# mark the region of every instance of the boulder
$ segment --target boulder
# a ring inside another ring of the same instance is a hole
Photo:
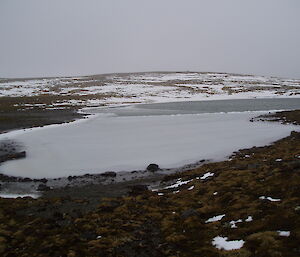
[[[41,181],[39,182],[46,183],[48,182],[48,179],[44,178],[39,180]]]
[[[159,170],[159,168],[160,170],[159,165],[152,163],[153,164],[149,164],[147,167],[147,171],[149,171],[154,172]]]
[[[44,184],[39,184],[38,189],[37,187],[37,191],[49,191],[51,188],[48,186]]]
[[[4,162],[8,160],[12,160],[16,159],[25,158],[26,156],[26,152],[24,151],[20,152],[19,152],[8,154],[7,154],[0,156],[0,162]]]

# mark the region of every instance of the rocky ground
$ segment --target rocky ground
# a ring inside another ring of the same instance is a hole
[[[124,192],[116,195],[101,194],[101,190],[115,192],[109,184],[106,188],[97,185],[65,188],[62,192],[56,194],[50,191],[42,197],[35,200],[30,198],[4,199],[0,198],[0,256],[128,256],[132,257],[165,256],[238,256],[245,257],[274,256],[295,257],[300,255],[300,133],[292,132],[290,136],[265,147],[255,147],[238,151],[227,161],[215,163],[207,163],[198,168],[165,176],[155,186],[147,187],[151,181],[141,180],[136,183],[127,182],[116,184]],[[273,119],[300,124],[300,111],[292,111],[273,115]],[[217,243],[222,238],[230,244],[243,246],[234,250],[225,250]]]

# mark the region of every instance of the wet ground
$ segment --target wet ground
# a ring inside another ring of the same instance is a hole
[[[84,117],[85,115],[77,113],[76,110],[72,109],[52,110],[48,110],[36,108],[37,109],[25,110],[20,110],[0,111],[0,133],[2,133],[17,129],[22,129],[34,127],[38,127],[53,124],[58,124],[73,121],[80,118]]]

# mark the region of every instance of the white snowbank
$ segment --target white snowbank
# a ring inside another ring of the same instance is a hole
[[[227,241],[228,238],[226,237],[222,237],[218,236],[213,239],[212,244],[218,249],[230,250],[234,250],[242,248],[245,242],[244,240],[239,240]]]
[[[18,141],[26,147],[27,157],[23,159],[5,162],[0,167],[0,172],[9,175],[37,178],[50,178],[74,175],[83,175],[87,173],[99,173],[107,171],[128,171],[145,169],[149,163],[157,163],[163,168],[178,167],[204,159],[222,160],[234,151],[242,148],[265,145],[285,136],[293,130],[298,130],[297,126],[262,122],[249,122],[249,119],[263,112],[248,112],[246,113],[226,113],[179,115],[118,117],[111,115],[96,115],[88,119],[68,124],[48,126],[24,131],[17,131],[0,135],[0,139],[13,139]],[[213,174],[206,174],[205,177]]]
[[[20,197],[22,198],[26,197],[30,197],[35,199],[39,197],[39,195],[37,194],[20,194],[4,193],[0,193],[0,197],[3,198],[16,198]]]

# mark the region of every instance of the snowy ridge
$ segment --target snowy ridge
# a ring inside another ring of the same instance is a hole
[[[57,98],[50,107],[54,108],[58,105],[74,105],[87,106],[110,105],[129,103],[142,103],[193,100],[210,100],[233,99],[263,98],[274,97],[297,97],[300,93],[300,80],[246,75],[237,75],[222,73],[171,72],[167,73],[154,73],[120,74],[104,75],[83,77],[48,78],[40,79],[6,80],[0,80],[0,97],[26,97],[43,95]]]

